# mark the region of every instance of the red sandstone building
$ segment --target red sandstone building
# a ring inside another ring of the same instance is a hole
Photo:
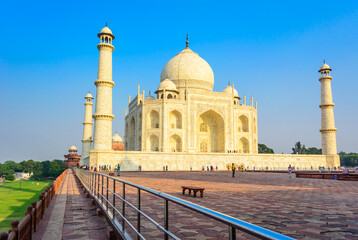
[[[112,149],[116,151],[124,151],[124,147],[123,140],[116,132],[113,136],[112,141]]]
[[[80,162],[80,159],[81,155],[77,154],[77,149],[74,145],[70,147],[69,152],[67,155],[64,155],[65,159],[66,157],[65,161],[64,161],[67,168],[75,167],[79,166]]]

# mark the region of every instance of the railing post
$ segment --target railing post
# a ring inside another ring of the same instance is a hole
[[[93,182],[93,178],[94,174],[95,173],[91,172],[91,191],[93,195],[94,193]]]
[[[8,238],[8,234],[4,232],[1,232],[0,235],[0,240],[7,240]]]
[[[33,209],[33,232],[36,232],[37,222],[36,223],[37,217],[36,219],[37,213],[36,206],[37,202],[35,201],[34,200],[31,204],[31,205]]]
[[[107,188],[106,195],[106,209],[108,212],[108,199],[109,201],[108,197],[109,191],[108,190],[109,184],[109,180],[108,176],[106,177],[107,181],[107,186],[106,190]]]
[[[236,240],[236,229],[234,227],[230,226],[229,227],[229,239],[232,240]]]
[[[43,218],[44,210],[44,198],[42,194],[39,196],[39,201],[41,201],[41,220]]]
[[[26,210],[25,216],[28,215],[30,215],[30,223],[29,221],[30,225],[30,233],[32,236],[33,230],[33,219],[32,206],[30,205],[28,206],[27,207],[27,212]]]
[[[167,231],[169,230],[169,221],[168,206],[168,200],[166,199],[164,199],[164,225],[166,226],[164,226]],[[167,240],[168,240],[168,236],[169,237],[167,233],[165,231],[164,239]]]
[[[95,174],[97,175],[97,184],[96,182],[97,186],[97,197],[99,201],[99,193],[100,195],[99,190],[99,181],[100,175],[99,174]]]
[[[140,234],[141,226],[141,216],[140,212],[139,212],[141,209],[141,192],[139,187],[137,190],[137,207],[139,211],[138,212],[137,213],[137,230]],[[137,239],[139,240],[140,238],[139,234],[138,236],[137,234]]]
[[[9,231],[9,235],[11,232],[15,232],[14,233],[16,237],[15,239],[17,240],[18,238],[18,229],[19,221],[17,220],[13,220],[11,223],[11,227]]]
[[[113,219],[115,219],[115,195],[116,183],[115,179],[113,179]]]
[[[123,232],[125,228],[125,219],[124,221],[125,215],[125,203],[126,202],[122,201],[122,213],[123,217],[122,222],[122,228]],[[123,195],[122,197],[125,201],[125,183],[123,183],[123,192],[122,196]]]
[[[103,193],[104,179],[104,175],[102,175],[101,184],[102,188],[101,189],[101,202],[103,205]]]

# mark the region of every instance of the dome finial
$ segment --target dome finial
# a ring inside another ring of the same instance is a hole
[[[187,49],[189,44],[188,37],[188,33],[186,36],[186,47]]]
[[[230,86],[230,81],[228,81],[228,86]]]
[[[149,89],[149,95],[151,95],[151,91]]]
[[[106,22],[106,28],[107,26],[107,20]]]

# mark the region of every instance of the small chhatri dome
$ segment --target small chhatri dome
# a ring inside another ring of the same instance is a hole
[[[107,23],[106,21],[106,27],[104,27],[101,31],[101,33],[104,33],[113,35],[111,30],[108,28]]]
[[[209,64],[202,58],[198,54],[194,52],[187,46],[186,48],[166,63],[161,73],[161,83],[168,78],[172,80],[178,89],[187,87],[212,91],[214,84],[214,75],[212,70]]]
[[[168,90],[177,91],[177,89],[174,83],[172,82],[174,81],[172,81],[167,78],[161,82],[158,87],[158,91],[164,90]]]
[[[322,71],[327,70],[331,71],[332,70],[328,64],[326,64],[325,60],[324,63],[321,67],[319,71],[319,72]]]
[[[149,93],[144,99],[145,100],[154,100],[155,99],[154,96],[151,95],[150,90]]]
[[[112,34],[112,32],[107,26],[103,28],[100,33],[111,34]]]
[[[90,91],[86,96],[85,98],[89,98],[93,99],[93,97],[90,93]]]
[[[119,133],[115,133],[112,138],[112,141],[121,142],[124,140],[117,134]]]
[[[77,148],[73,145],[72,145],[69,150],[72,151],[77,151]]]
[[[222,92],[222,93],[231,94],[232,94],[233,88],[233,87],[229,85],[229,86],[226,87]],[[234,96],[239,97],[238,91],[234,88]]]
[[[101,30],[99,34],[97,34],[98,38],[99,36],[105,34],[110,35],[114,40],[115,38],[115,37],[110,29],[108,27],[106,22],[106,27],[105,27]]]

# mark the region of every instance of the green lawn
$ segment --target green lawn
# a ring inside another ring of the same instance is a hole
[[[26,207],[31,204],[32,201],[37,201],[39,196],[41,192],[45,191],[46,187],[47,187],[54,181],[28,181],[23,180],[19,181],[7,182],[0,184],[0,232],[6,232],[9,230],[11,221],[15,219],[21,221],[24,216],[26,211]]]

